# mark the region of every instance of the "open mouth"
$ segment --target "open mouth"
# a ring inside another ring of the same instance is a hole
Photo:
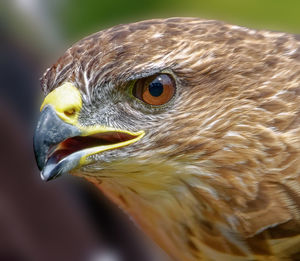
[[[139,140],[144,136],[144,132],[131,133],[119,131],[108,131],[106,132],[101,132],[97,134],[93,134],[88,136],[76,136],[68,138],[57,144],[53,144],[48,150],[45,163],[41,171],[41,176],[43,180],[48,180],[53,179],[80,166],[83,166],[92,163],[93,161],[89,156],[109,150],[120,148],[131,144]]]
[[[57,116],[51,107],[46,107],[41,113],[40,121],[38,122],[34,137],[34,149],[36,158],[41,174],[42,180],[50,180],[79,167],[87,165],[93,162],[93,158],[91,156],[108,150],[117,149],[134,143],[143,137],[145,133],[144,131],[132,132],[125,130],[117,130],[112,128],[100,126],[84,127],[80,128],[64,122]]]
[[[77,136],[69,138],[65,140],[57,145],[50,148],[47,159],[54,163],[54,162],[58,163],[59,162],[73,153],[87,149],[95,149],[101,151],[109,149],[118,148],[122,146],[122,143],[127,143],[128,141],[136,139],[139,136],[121,132],[106,132],[104,133],[100,133],[87,136]]]
[[[51,180],[63,174],[94,162],[94,157],[90,156],[109,150],[117,149],[134,143],[141,139],[146,133],[142,130],[134,132],[128,130],[116,129],[114,127],[102,125],[82,125],[78,124],[78,113],[76,113],[81,107],[81,98],[78,90],[71,86],[67,85],[57,89],[52,92],[45,98],[34,135],[33,144],[36,161],[43,180]],[[66,114],[67,108],[71,106],[75,113],[70,115]],[[62,103],[62,107],[58,104]]]

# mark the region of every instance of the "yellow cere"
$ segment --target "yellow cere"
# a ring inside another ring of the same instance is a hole
[[[78,114],[82,106],[82,101],[81,96],[79,91],[73,84],[69,82],[65,82],[59,87],[55,89],[47,95],[40,109],[41,110],[47,105],[51,105],[55,110],[58,116],[67,123],[75,125],[77,124]]]
[[[98,146],[86,149],[86,153],[81,159],[79,165],[83,165],[88,163],[87,157],[100,152],[129,145],[141,139],[145,135],[144,131],[135,132],[131,132],[126,130],[120,130],[110,127],[103,126],[99,125],[89,126],[82,126],[78,124],[78,116],[80,111],[82,107],[82,100],[81,95],[79,91],[73,84],[69,82],[65,82],[59,87],[55,89],[47,95],[40,109],[41,110],[47,105],[51,105],[54,109],[58,116],[65,122],[77,127],[81,132],[81,136],[85,136],[92,135],[98,133],[103,133],[112,131],[126,133],[130,135],[135,136],[135,138],[127,141],[121,142],[114,144]]]

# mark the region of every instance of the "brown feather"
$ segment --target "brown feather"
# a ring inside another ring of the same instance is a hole
[[[252,30],[215,21],[209,21],[191,18],[174,18],[163,20],[153,20],[118,26],[94,34],[76,43],[45,74],[42,80],[43,89],[46,94],[65,81],[71,81],[79,88],[85,98],[85,108],[95,108],[96,87],[111,84],[119,91],[136,75],[142,76],[154,70],[170,70],[176,75],[178,84],[176,104],[164,113],[148,113],[145,117],[150,120],[143,126],[148,134],[139,143],[121,151],[128,153],[128,161],[104,162],[78,170],[77,174],[87,178],[107,194],[110,198],[127,211],[150,236],[176,260],[186,261],[207,260],[298,260],[300,253],[300,96],[300,45],[296,36],[283,33]],[[82,124],[90,124],[89,118],[98,119],[91,109],[81,116]],[[144,122],[142,116],[138,122]]]

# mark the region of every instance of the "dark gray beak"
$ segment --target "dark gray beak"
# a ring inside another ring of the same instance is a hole
[[[71,137],[80,136],[81,132],[78,128],[65,122],[57,116],[56,112],[51,105],[47,105],[42,111],[40,115],[34,135],[33,142],[35,156],[38,167],[40,170],[42,179],[47,181],[52,179],[58,176],[63,173],[67,172],[75,167],[79,159],[80,154],[79,156],[74,155],[75,158],[70,158],[63,160],[59,162],[54,158],[50,156],[56,145]]]

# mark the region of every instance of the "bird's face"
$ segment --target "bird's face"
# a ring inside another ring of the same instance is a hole
[[[134,186],[142,188],[151,184],[158,189],[178,191],[178,187],[189,180],[194,184],[194,176],[200,177],[199,186],[212,195],[224,193],[228,195],[223,197],[243,204],[243,197],[229,195],[228,188],[234,188],[237,193],[251,195],[258,186],[248,181],[260,179],[258,165],[262,157],[272,157],[270,152],[274,137],[272,130],[283,128],[280,120],[275,121],[270,118],[275,113],[286,109],[276,98],[276,93],[281,91],[281,84],[275,84],[268,88],[271,79],[276,82],[287,73],[283,62],[279,63],[280,50],[286,45],[294,45],[288,38],[276,42],[278,35],[270,33],[257,32],[212,21],[204,21],[196,19],[169,19],[148,21],[134,24],[118,26],[92,35],[80,41],[66,51],[56,64],[47,70],[41,81],[46,97],[41,108],[41,117],[36,131],[34,143],[38,165],[42,172],[42,177],[47,180],[66,172],[79,173],[87,177],[115,178],[117,182],[136,182]],[[259,93],[259,88],[269,89]],[[264,99],[272,96],[275,101]],[[240,190],[241,183],[245,189]]]
[[[209,62],[212,52],[197,48],[197,42],[193,43],[191,33],[185,33],[190,38],[190,42],[173,27],[168,28],[162,23],[146,23],[122,26],[96,34],[81,41],[68,50],[64,56],[51,68],[46,72],[42,80],[46,97],[41,107],[42,114],[35,136],[35,146],[38,164],[44,179],[50,179],[66,172],[84,172],[97,175],[107,174],[107,169],[139,175],[149,169],[161,169],[161,174],[165,171],[163,165],[173,170],[178,162],[190,161],[187,151],[184,156],[184,150],[196,151],[200,145],[191,138],[201,129],[197,126],[201,119],[201,107],[196,105],[203,103],[208,90],[195,87],[193,68],[200,65],[198,60],[192,61],[191,55],[203,55],[202,62]],[[206,30],[204,25],[197,30]],[[178,22],[170,20],[170,24]]]
[[[42,77],[42,86],[46,96],[41,108],[41,114],[34,137],[36,159],[44,179],[48,180],[67,172],[83,176],[100,185],[104,192],[133,215],[142,227],[178,260],[202,260],[202,252],[212,256],[206,245],[217,251],[215,260],[228,260],[219,256],[220,252],[239,255],[252,249],[254,240],[248,242],[250,247],[244,245],[247,239],[267,229],[291,220],[295,212],[292,202],[297,202],[299,171],[299,105],[300,45],[293,35],[251,30],[214,21],[184,18],[178,19],[154,20],[114,27],[87,37],[70,48]]]

